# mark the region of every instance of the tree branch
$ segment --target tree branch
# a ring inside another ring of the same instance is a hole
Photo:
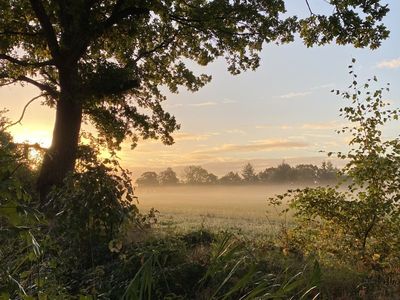
[[[109,28],[120,21],[121,21],[125,18],[131,16],[136,16],[146,14],[150,11],[146,8],[133,7],[129,7],[112,14],[104,23],[104,29],[108,29]]]
[[[121,8],[123,5],[125,1],[123,0],[118,0],[114,6],[113,11],[108,19],[106,19],[100,27],[97,33],[101,35],[102,33],[124,19],[130,16],[137,16],[147,14],[150,12],[149,9],[142,7],[129,7],[122,9]]]
[[[41,62],[32,62],[21,60],[18,59],[13,57],[6,54],[0,54],[0,60],[6,60],[14,64],[16,64],[22,66],[41,67],[43,66],[54,65],[54,61],[53,59]]]
[[[305,0],[306,4],[311,15],[315,15],[314,14],[312,10],[308,0]]]
[[[31,84],[37,87],[41,90],[46,92],[51,96],[54,98],[58,98],[59,94],[59,92],[50,86],[43,83],[41,83],[31,78],[22,75],[17,78],[17,80],[26,82]]]
[[[19,80],[14,79],[12,80],[4,83],[0,83],[0,87],[4,87],[10,85],[11,85],[17,82]]]
[[[145,51],[140,51],[135,59],[135,62],[137,62],[141,59],[148,56],[157,51],[164,48],[168,47],[174,40],[176,36],[176,34],[175,34],[170,38],[168,39],[163,41],[157,45],[153,48],[149,50]]]
[[[37,36],[41,33],[35,32],[24,32],[8,30],[3,30],[5,31],[0,31],[0,35],[17,35],[28,36],[35,37],[33,36]]]
[[[9,124],[3,128],[2,127],[2,131],[4,131],[8,128],[20,123],[23,119],[24,115],[26,111],[26,110],[31,103],[40,98],[44,96],[45,96],[45,94],[41,94],[37,96],[36,96],[27,102],[23,109],[23,110],[19,119],[16,121],[10,124]]]
[[[50,19],[45,10],[41,1],[42,0],[30,0],[31,5],[40,23],[44,33],[50,50],[54,59],[58,60],[60,55],[60,50],[55,31],[50,21]]]
[[[43,77],[44,77],[52,83],[57,86],[58,84],[59,86],[59,83],[47,70],[43,69],[39,71],[41,72],[41,73]]]

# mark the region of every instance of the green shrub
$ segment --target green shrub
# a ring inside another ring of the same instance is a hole
[[[343,128],[339,133],[349,133],[352,137],[349,143],[350,149],[347,153],[336,153],[338,158],[345,160],[346,164],[342,172],[349,179],[334,187],[319,187],[294,190],[270,200],[274,204],[280,204],[287,200],[294,212],[297,225],[290,233],[294,236],[293,242],[298,244],[299,248],[306,252],[316,252],[326,258],[333,258],[344,260],[353,265],[374,271],[378,271],[384,268],[386,273],[391,269],[395,271],[399,266],[400,240],[398,234],[400,227],[399,209],[400,191],[400,138],[384,139],[381,129],[387,122],[398,119],[399,109],[389,109],[389,104],[383,100],[383,93],[388,87],[378,89],[371,91],[371,85],[377,81],[376,76],[360,86],[352,65],[348,67],[353,80],[347,92],[333,91],[351,104],[340,110],[342,115],[351,125]]]

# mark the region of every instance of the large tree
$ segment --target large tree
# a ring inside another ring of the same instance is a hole
[[[44,104],[56,108],[56,116],[52,143],[44,159],[38,182],[40,192],[44,196],[52,185],[61,183],[66,174],[74,168],[81,122],[87,119],[106,137],[110,147],[118,147],[125,137],[130,137],[135,145],[138,138],[160,138],[166,145],[174,142],[170,134],[179,127],[173,116],[164,111],[160,104],[164,97],[160,91],[162,86],[175,93],[181,85],[194,92],[208,82],[210,77],[202,74],[196,75],[187,67],[187,62],[192,61],[205,66],[219,57],[225,57],[230,73],[237,74],[243,70],[256,68],[259,64],[259,53],[265,43],[289,43],[297,32],[308,46],[325,44],[333,41],[339,44],[353,44],[357,47],[378,47],[381,40],[388,36],[388,31],[381,23],[389,8],[378,0],[327,0],[333,9],[330,15],[318,14],[305,0],[304,5],[310,12],[308,17],[302,19],[285,13],[284,0],[101,0],[0,0],[0,84],[31,84],[40,89]]]
[[[183,179],[184,183],[191,185],[213,184],[215,184],[218,180],[217,176],[213,174],[208,172],[207,170],[200,166],[195,166],[191,165],[193,166],[188,166],[184,168],[183,173]]]

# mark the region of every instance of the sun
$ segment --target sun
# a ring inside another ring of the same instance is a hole
[[[49,148],[51,144],[51,136],[49,131],[45,130],[31,130],[27,129],[22,131],[18,130],[18,131],[11,130],[11,133],[15,142],[19,143],[38,144],[43,148]]]
[[[14,127],[16,128],[11,128],[10,132],[13,137],[15,143],[26,143],[32,145],[38,144],[42,148],[49,148],[51,144],[51,131],[43,129],[36,129],[38,128],[33,129],[22,127]],[[32,147],[29,151],[29,155],[30,159],[35,160],[41,160],[43,152],[39,148]]]

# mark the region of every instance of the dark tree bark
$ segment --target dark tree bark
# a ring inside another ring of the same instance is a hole
[[[37,186],[39,192],[42,207],[46,205],[47,196],[52,187],[61,185],[66,175],[74,169],[82,117],[82,101],[80,98],[80,92],[77,68],[68,66],[60,69],[60,95],[57,103],[55,124],[53,134],[52,144],[45,156],[38,179]]]

